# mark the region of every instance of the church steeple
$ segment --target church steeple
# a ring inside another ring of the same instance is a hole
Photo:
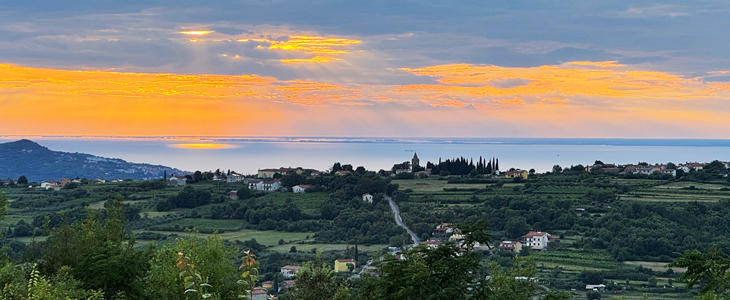
[[[411,161],[412,171],[413,172],[417,172],[420,168],[420,161],[418,157],[416,152],[414,152],[414,156]]]

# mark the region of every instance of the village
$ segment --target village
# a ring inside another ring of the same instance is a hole
[[[480,192],[500,188],[502,194],[522,193],[525,188],[540,178],[550,178],[551,173],[569,177],[578,174],[597,176],[601,178],[653,178],[669,182],[684,176],[703,174],[720,166],[722,170],[717,177],[727,177],[728,162],[700,163],[696,162],[656,164],[641,163],[620,165],[597,161],[592,164],[562,167],[556,166],[544,173],[536,173],[534,169],[527,170],[515,168],[500,169],[498,158],[471,160],[460,158],[428,163],[423,168],[416,153],[409,161],[395,165],[390,170],[368,171],[364,168],[336,163],[325,171],[301,167],[285,167],[260,169],[254,174],[244,174],[234,171],[199,172],[164,175],[161,180],[133,182],[122,179],[97,179],[65,178],[37,183],[28,183],[26,178],[10,179],[1,182],[6,185],[26,186],[34,191],[54,194],[87,185],[121,185],[154,183],[162,188],[175,191],[212,188],[229,203],[247,203],[252,192],[258,197],[281,195],[294,202],[301,197],[316,194],[327,194],[322,188],[320,179],[348,181],[367,175],[389,182],[399,182],[401,193],[420,194],[409,190],[419,187],[428,190],[429,185],[439,186],[438,190],[430,190],[437,194],[443,185],[443,197],[463,197],[459,194],[472,194],[469,199],[455,201],[472,201]],[[557,232],[538,224],[530,225],[508,234],[503,230],[488,244],[476,243],[470,250],[491,257],[538,256],[575,247],[576,241],[573,236],[564,241],[564,229]],[[397,260],[408,260],[406,253],[419,246],[423,249],[437,249],[443,245],[453,245],[463,249],[464,237],[458,228],[458,223],[440,222],[425,230],[419,226],[418,235],[412,235],[413,243],[405,242],[401,245],[388,245],[381,242],[383,253]],[[326,262],[339,277],[356,279],[366,274],[375,277],[378,273],[377,265],[383,257],[368,256],[366,260],[351,254],[331,254]],[[287,261],[285,265],[276,265],[283,280],[262,280],[253,291],[253,299],[265,299],[272,291],[283,292],[289,287],[294,287],[296,275],[303,266],[295,261]],[[399,205],[411,205],[434,196],[427,194],[404,203],[380,192],[355,193],[359,206],[371,209],[385,201],[390,201],[395,223],[410,232],[411,220],[401,220]],[[574,214],[584,217],[594,217],[599,215],[595,207],[575,206],[568,209]],[[606,292],[606,284],[589,282],[579,287],[585,291]],[[537,284],[544,284],[548,282],[542,277],[515,277],[516,280],[533,281]],[[191,215],[185,217],[190,219],[199,218]],[[447,187],[453,182],[454,188]]]

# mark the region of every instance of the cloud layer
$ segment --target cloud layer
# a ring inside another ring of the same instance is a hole
[[[436,1],[371,3],[312,1],[306,3],[289,1],[219,1],[203,5],[195,1],[156,0],[115,3],[89,1],[1,4],[0,14],[0,132],[8,134],[233,135],[390,136],[653,137],[726,138],[730,131],[722,124],[730,115],[729,34],[716,28],[727,28],[730,3],[643,2],[587,3],[583,1],[537,4],[466,2],[454,5]]]

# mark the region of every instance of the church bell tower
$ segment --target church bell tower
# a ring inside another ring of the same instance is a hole
[[[414,156],[411,161],[412,171],[413,172],[417,172],[420,168],[420,164],[419,166],[420,161],[418,157],[416,152],[414,152]]]

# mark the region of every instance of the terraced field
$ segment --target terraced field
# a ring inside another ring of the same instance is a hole
[[[730,190],[726,185],[689,182],[673,182],[669,183],[647,187],[628,193],[620,195],[620,199],[625,200],[650,201],[666,201],[670,202],[685,201],[716,202],[725,199],[730,199]]]

